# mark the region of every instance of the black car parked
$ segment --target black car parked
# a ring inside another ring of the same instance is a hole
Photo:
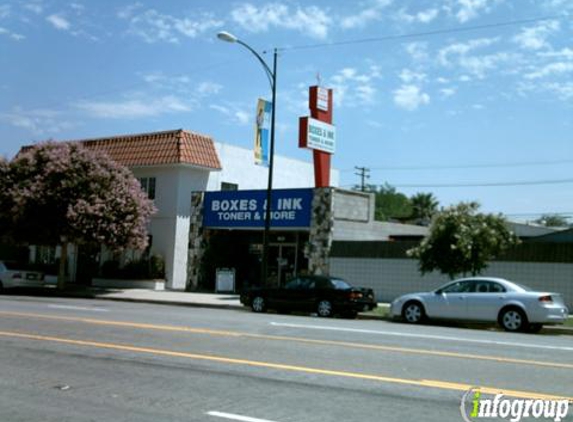
[[[353,287],[341,278],[325,276],[299,276],[292,279],[282,287],[254,288],[243,293],[240,299],[242,304],[251,307],[254,312],[264,312],[268,309],[273,309],[279,311],[298,311],[315,312],[322,317],[328,317],[338,314],[348,317],[356,317],[358,312],[372,310],[378,306],[372,289]]]

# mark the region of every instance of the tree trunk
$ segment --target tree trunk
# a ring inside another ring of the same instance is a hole
[[[62,239],[61,248],[58,277],[57,282],[57,286],[59,290],[64,290],[66,286],[66,270],[67,262],[68,242]]]

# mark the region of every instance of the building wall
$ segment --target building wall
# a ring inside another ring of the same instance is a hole
[[[333,197],[334,220],[333,235],[333,240],[338,241],[376,241],[387,240],[392,236],[425,236],[428,231],[427,227],[411,225],[376,221],[374,220],[375,210],[375,195],[372,193],[366,193],[339,189],[335,189]]]
[[[156,177],[156,188],[155,205],[158,211],[151,219],[149,233],[153,237],[151,253],[160,255],[165,259],[166,281],[166,288],[180,290],[184,290],[187,282],[187,267],[189,236],[189,221],[191,209],[191,192],[205,190],[208,182],[209,171],[188,166],[172,166],[170,167],[149,167],[131,169],[136,177]]]
[[[421,276],[417,266],[417,261],[410,259],[368,258],[330,258],[330,274],[344,278],[355,285],[373,288],[379,301],[388,303],[398,296],[408,293],[433,290],[450,279],[446,276],[437,273],[433,273]],[[505,278],[544,291],[557,292],[563,294],[569,308],[573,310],[573,263],[544,263],[510,262],[497,261],[492,263],[482,275]]]
[[[260,189],[267,189],[268,168],[254,164],[254,155],[252,149],[243,148],[227,144],[214,143],[223,168],[220,172],[212,172],[210,176],[207,191],[216,191],[221,189],[221,182],[234,183],[238,185],[239,190]],[[313,163],[275,155],[273,178],[273,188],[278,189],[314,187],[314,170]],[[339,186],[339,170],[331,170],[331,186]]]

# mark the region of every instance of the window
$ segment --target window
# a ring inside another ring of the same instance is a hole
[[[445,293],[449,294],[456,293],[467,293],[473,291],[473,282],[469,281],[465,281],[461,282],[457,282],[449,285],[442,289],[439,293]]]
[[[489,281],[477,281],[476,283],[475,292],[480,293],[502,293],[506,292],[506,289],[501,284]]]
[[[154,177],[147,177],[143,178],[137,178],[140,183],[142,189],[147,195],[149,199],[155,199],[156,182],[156,178]]]
[[[222,182],[221,185],[221,191],[234,191],[238,190],[238,184],[225,182]]]

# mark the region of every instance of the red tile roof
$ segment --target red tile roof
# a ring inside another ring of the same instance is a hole
[[[115,161],[128,167],[174,164],[185,164],[217,170],[222,168],[212,138],[180,129],[171,131],[126,135],[105,138],[78,140],[88,148],[94,150],[105,152]]]

